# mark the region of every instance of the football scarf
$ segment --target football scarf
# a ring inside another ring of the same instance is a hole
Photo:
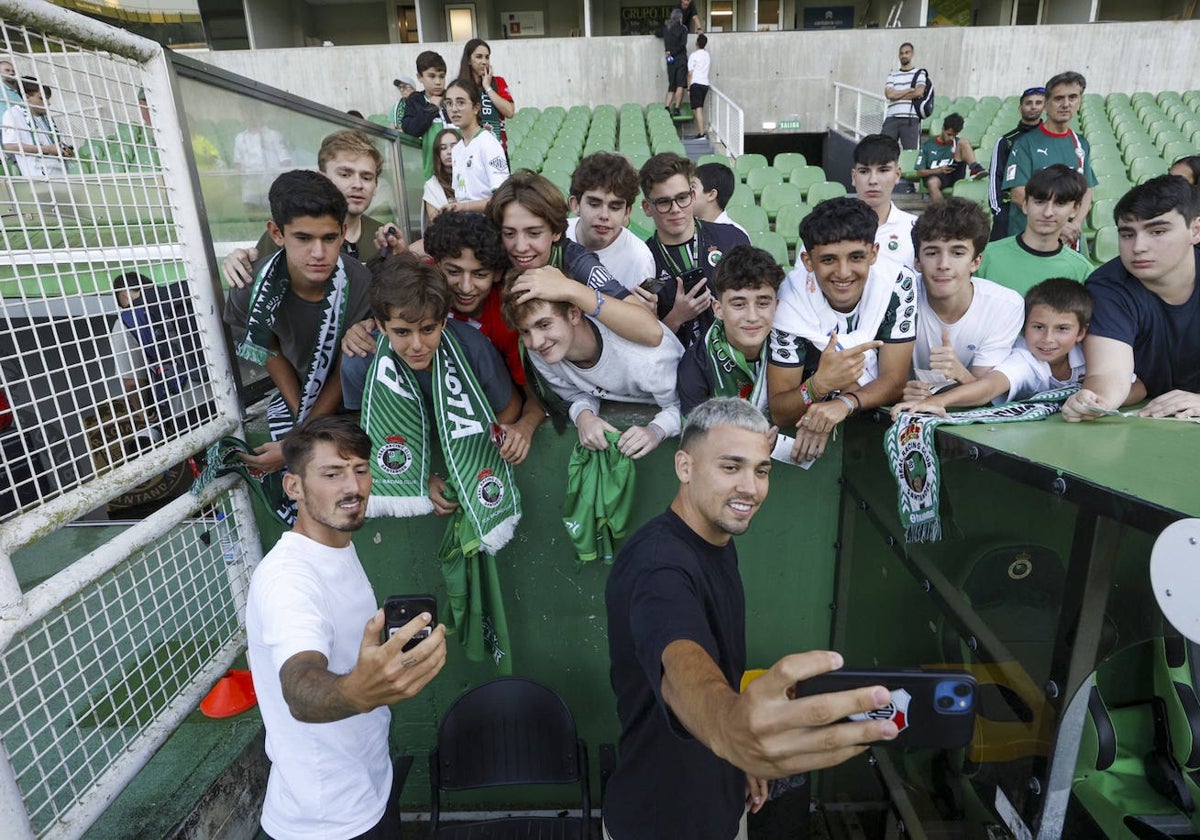
[[[301,386],[298,409],[294,414],[280,394],[269,403],[267,414],[271,440],[279,440],[297,423],[307,418],[337,360],[339,345],[344,332],[349,282],[343,260],[340,256],[336,268],[326,284],[325,307],[313,351],[305,370],[297,372]],[[250,297],[245,337],[237,348],[237,356],[264,367],[270,355],[271,336],[277,313],[290,284],[285,251],[280,250],[266,261],[256,275]]]
[[[767,366],[764,362],[769,348],[764,346],[760,352],[760,358],[757,364],[752,364],[746,360],[744,354],[728,342],[723,322],[718,319],[707,330],[704,337],[704,345],[709,366],[714,378],[714,397],[741,397],[765,413],[767,405],[766,372]]]
[[[603,451],[591,450],[579,443],[575,445],[569,462],[567,487],[563,510],[563,522],[573,545],[580,565],[600,558],[608,566],[614,561],[614,542],[625,536],[633,510],[636,469],[635,462],[616,448],[620,432],[604,432],[610,446]]]
[[[430,364],[433,381],[433,413],[448,469],[447,484],[459,500],[466,519],[457,529],[463,551],[496,553],[510,540],[520,519],[520,496],[513,479],[511,466],[500,458],[494,413],[454,334],[446,329]],[[367,516],[415,516],[433,511],[428,494],[431,431],[422,393],[413,371],[397,357],[387,340],[381,340],[367,375],[367,383],[363,400],[363,426],[372,441],[372,490],[367,509]]]
[[[252,492],[266,508],[282,523],[289,526],[294,523],[295,513],[294,504],[283,489],[282,480],[283,472],[265,473],[252,467],[241,459],[240,454],[254,454],[253,447],[237,437],[228,436],[220,439],[208,447],[205,457],[205,467],[193,482],[189,492],[198,496],[204,488],[218,477],[234,472],[244,479]]]
[[[1022,401],[952,413],[946,419],[935,415],[903,413],[885,433],[884,440],[885,451],[899,490],[899,514],[907,542],[931,542],[941,539],[942,527],[938,509],[940,474],[934,439],[936,429],[942,425],[962,425],[978,423],[1003,423],[1044,419],[1060,411],[1063,402],[1079,389],[1077,384],[1069,387],[1042,392]]]

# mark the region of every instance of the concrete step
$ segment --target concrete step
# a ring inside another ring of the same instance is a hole
[[[688,157],[694,162],[698,160],[702,155],[709,154],[713,154],[715,151],[714,147],[707,137],[703,137],[696,139],[684,139],[683,144]]]

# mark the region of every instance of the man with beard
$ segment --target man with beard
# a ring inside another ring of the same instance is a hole
[[[369,464],[372,449],[367,434],[345,416],[318,416],[298,426],[285,438],[283,452],[289,467],[283,487],[299,508],[295,524],[258,565],[252,577],[247,604],[248,657],[266,732],[266,751],[272,762],[262,816],[262,828],[271,838],[382,838],[399,836],[400,828],[388,744],[390,705],[414,697],[441,669],[445,660],[445,634],[441,626],[407,652],[402,648],[434,618],[424,612],[381,644],[384,617],[351,541],[351,534],[362,526],[372,482]]]
[[[1040,126],[1045,103],[1046,91],[1044,87],[1030,87],[1022,93],[1020,101],[1020,123],[997,140],[992,156],[989,189],[989,202],[993,217],[991,241],[1002,239],[1008,235],[1009,194],[1002,188],[1008,161],[1014,142],[1022,135]]]
[[[611,840],[745,837],[745,810],[759,811],[766,799],[765,780],[832,766],[864,750],[867,743],[896,737],[896,725],[889,721],[838,722],[847,716],[887,705],[891,697],[881,685],[805,699],[789,699],[795,683],[842,666],[839,654],[819,650],[785,656],[739,694],[738,687],[746,665],[744,596],[733,536],[744,533],[767,495],[773,432],[761,411],[739,397],[708,400],[690,413],[674,463],[680,487],[671,507],[632,536],[613,565],[606,590],[611,679],[622,729],[618,763],[605,797],[604,835]]]

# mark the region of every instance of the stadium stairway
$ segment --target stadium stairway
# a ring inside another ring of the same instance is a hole
[[[701,156],[715,153],[714,147],[710,140],[706,137],[691,139],[685,139],[682,141],[687,155],[692,162],[696,163]]]

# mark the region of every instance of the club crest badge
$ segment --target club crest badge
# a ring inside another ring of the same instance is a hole
[[[405,473],[413,462],[413,456],[403,437],[396,435],[387,437],[384,443],[378,450],[376,456],[377,462],[381,470],[385,473],[392,476],[399,476]]]
[[[477,478],[476,494],[479,502],[487,508],[492,509],[496,508],[504,498],[505,490],[503,482],[491,471],[484,469]]]

